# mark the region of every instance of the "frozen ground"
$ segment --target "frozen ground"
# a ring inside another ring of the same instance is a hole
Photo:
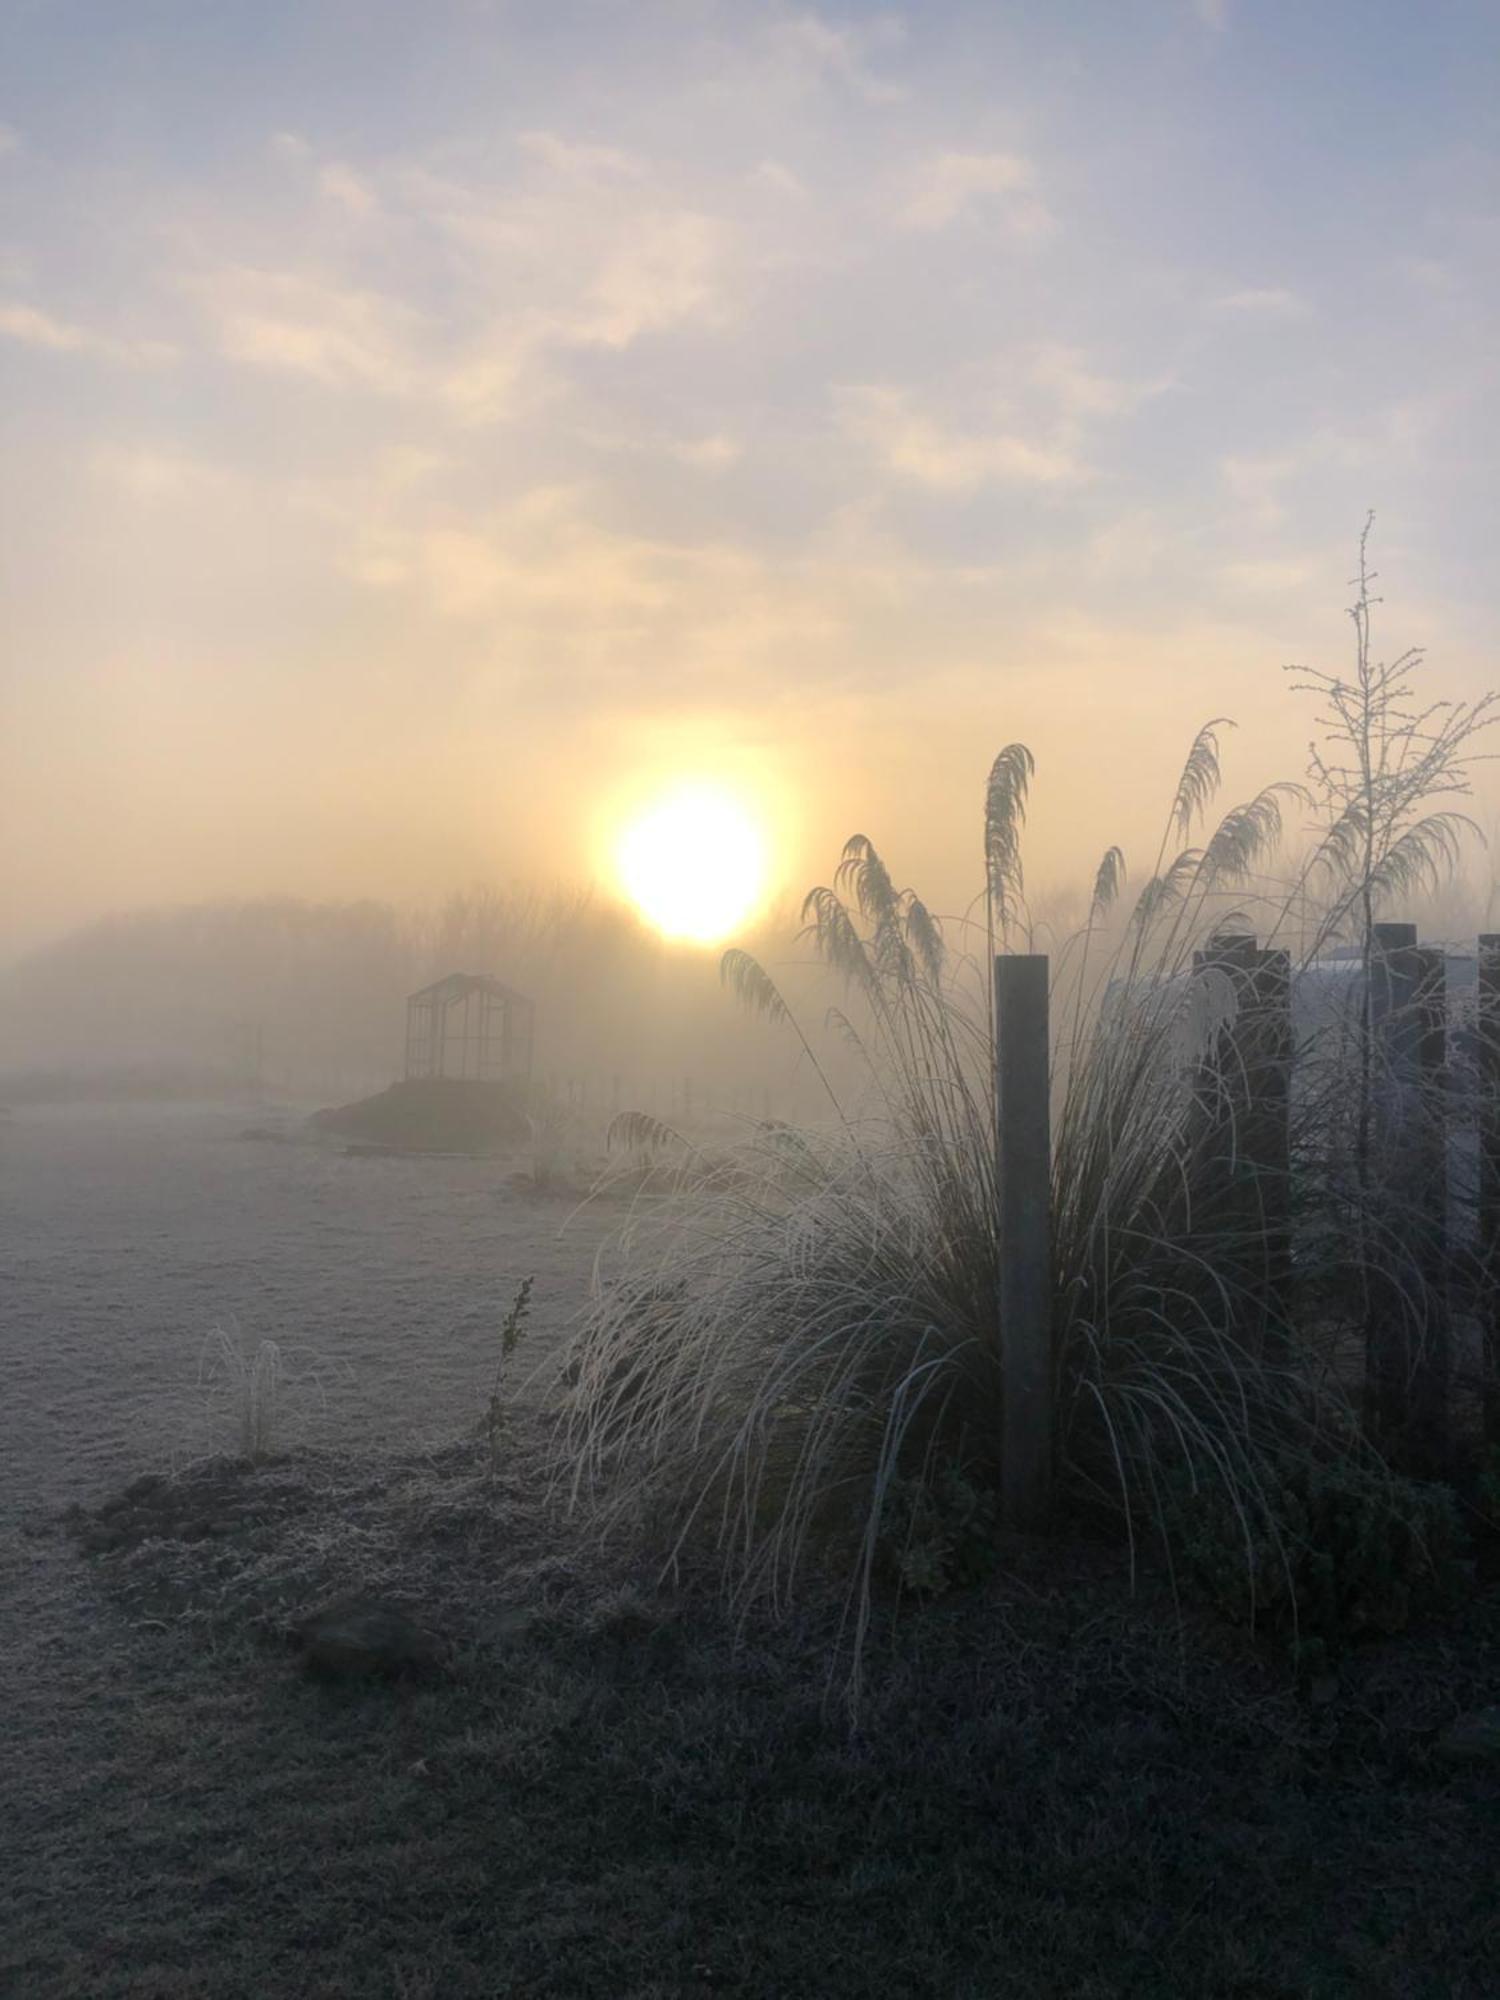
[[[236,1323],[246,1347],[275,1339],[298,1378],[284,1391],[285,1441],[367,1442],[438,1438],[479,1419],[490,1388],[500,1324],[522,1277],[536,1276],[528,1339],[516,1359],[516,1381],[547,1354],[585,1300],[594,1253],[621,1214],[512,1186],[527,1159],[346,1157],[338,1147],[254,1142],[239,1135],[264,1117],[239,1107],[93,1107],[16,1111],[0,1127],[0,1513],[94,1499],[137,1472],[185,1463],[224,1439],[199,1379],[206,1335],[216,1323]]]

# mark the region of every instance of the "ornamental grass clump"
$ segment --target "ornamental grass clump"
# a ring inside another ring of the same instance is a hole
[[[676,1555],[707,1536],[741,1605],[787,1606],[801,1578],[831,1564],[847,1586],[856,1635],[863,1635],[880,1578],[927,1593],[978,1573],[975,1529],[992,1530],[1003,1410],[988,942],[1011,946],[1025,928],[1019,836],[1033,763],[1022,745],[997,758],[986,801],[986,959],[951,949],[944,927],[912,891],[898,889],[868,838],[850,840],[833,881],[806,898],[807,936],[842,988],[816,1045],[765,968],[742,952],[725,954],[724,981],[754,1014],[793,1037],[826,1092],[830,1119],[816,1130],[760,1126],[740,1150],[738,1174],[705,1187],[688,1150],[663,1151],[658,1184],[676,1198],[641,1206],[628,1232],[625,1275],[601,1290],[574,1357],[565,1449],[574,1490],[594,1492],[607,1516],[671,1522]],[[1317,1399],[1295,1374],[1263,1366],[1238,1335],[1232,1281],[1191,1251],[1193,1216],[1183,1193],[1193,1140],[1194,1085],[1217,1017],[1186,978],[1193,950],[1280,831],[1278,790],[1229,815],[1201,850],[1184,849],[1120,912],[1123,862],[1113,850],[1101,868],[1088,924],[1059,957],[1054,1198],[1057,1381],[1064,1497],[1103,1505],[1130,1527],[1153,1511],[1167,1464],[1186,1463],[1233,1495],[1255,1489],[1269,1445],[1318,1426]],[[1217,724],[1197,737],[1174,802],[1173,824],[1186,834],[1211,797],[1218,773]],[[954,1494],[975,1500],[954,1530]]]
[[[984,800],[984,922],[942,922],[912,890],[899,888],[869,838],[851,838],[831,881],[805,898],[805,936],[840,989],[817,1035],[803,1024],[767,968],[741,950],[724,955],[724,983],[766,1026],[791,1038],[829,1106],[818,1128],[756,1127],[729,1175],[697,1172],[693,1146],[659,1147],[647,1182],[673,1199],[640,1204],[623,1238],[624,1271],[601,1287],[575,1356],[560,1468],[609,1523],[666,1528],[673,1561],[705,1548],[741,1608],[786,1609],[802,1582],[830,1573],[845,1589],[856,1666],[878,1589],[928,1594],[980,1573],[975,1540],[991,1534],[1005,1406],[994,1102],[993,953],[1046,947],[1051,958],[1053,1367],[1058,1514],[1119,1531],[1132,1556],[1149,1544],[1191,1575],[1181,1531],[1183,1482],[1216,1510],[1220,1549],[1239,1548],[1246,1604],[1300,1605],[1294,1579],[1304,1551],[1280,1501],[1306,1469],[1333,1465],[1377,1477],[1348,1381],[1295,1316],[1289,1272],[1277,1273],[1270,1210],[1243,1201],[1250,1137],[1235,1074],[1247,988],[1214,940],[1248,932],[1288,946],[1293,977],[1335,942],[1364,941],[1384,899],[1451,855],[1456,821],[1422,810],[1427,793],[1459,788],[1464,730],[1444,725],[1435,752],[1402,713],[1404,676],[1371,679],[1363,547],[1356,629],[1369,700],[1357,714],[1334,701],[1336,728],[1364,729],[1362,790],[1316,753],[1311,785],[1273,784],[1213,821],[1224,718],[1201,728],[1185,760],[1150,876],[1130,894],[1121,850],[1103,856],[1084,923],[1062,942],[1037,932],[1027,909],[1021,847],[1034,760],[1018,743],[996,757]],[[1278,1174],[1301,1262],[1316,1271],[1331,1240],[1348,1256],[1348,1179],[1306,1171],[1328,1158],[1319,1123],[1352,1114],[1378,1086],[1365,1028],[1305,1065],[1292,1105],[1290,1162]],[[1312,819],[1312,848],[1290,871],[1280,861],[1292,810]],[[1372,1225],[1357,1236],[1362,1253],[1380,1252]]]

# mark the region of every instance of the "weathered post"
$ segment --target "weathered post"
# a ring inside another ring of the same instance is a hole
[[[1483,1431],[1486,1447],[1500,1448],[1500,932],[1479,936],[1477,1017],[1479,1076],[1479,1145],[1478,1242],[1482,1360]]]
[[[1052,1315],[1048,981],[1049,959],[1044,955],[1006,955],[994,959],[1000,1348],[1003,1387],[1002,1518],[1007,1527],[1032,1532],[1044,1529],[1050,1516],[1054,1447]]]
[[[1442,951],[1418,947],[1414,924],[1377,923],[1371,963],[1371,1023],[1373,1039],[1372,1174],[1379,1269],[1370,1274],[1371,1321],[1367,1331],[1367,1392],[1379,1441],[1402,1470],[1430,1474],[1442,1470],[1446,1455],[1450,1354],[1447,1303],[1447,1169],[1443,1082],[1446,1047],[1445,966]]]
[[[1284,1353],[1290,1338],[1291,1288],[1290,1173],[1290,1074],[1292,1055],[1289,955],[1284,951],[1258,949],[1254,935],[1218,934],[1193,958],[1196,973],[1220,972],[1232,982],[1236,1011],[1211,1048],[1199,1092],[1200,1122],[1193,1198],[1204,1219],[1205,1251],[1212,1266],[1230,1281],[1234,1317],[1247,1347],[1272,1359]]]
[[[1260,1249],[1260,1310],[1263,1352],[1268,1359],[1286,1359],[1292,1338],[1291,1117],[1291,1076],[1294,1047],[1292,1023],[1290,954],[1285,950],[1265,949],[1257,954],[1246,1034],[1246,1062],[1250,1109],[1246,1142],[1257,1197]]]

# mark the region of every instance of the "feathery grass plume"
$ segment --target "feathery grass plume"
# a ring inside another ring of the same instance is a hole
[[[940,925],[920,899],[908,890],[905,899],[903,917],[907,942],[912,948],[927,980],[935,988],[939,987],[943,977],[946,953]]]
[[[742,948],[730,948],[723,953],[720,963],[720,982],[729,987],[743,1006],[776,1026],[789,1019],[786,1005],[774,982],[755,958]]]
[[[733,947],[723,953],[720,963],[720,983],[729,987],[742,1006],[774,1026],[789,1025],[798,1040],[803,1055],[837,1115],[842,1115],[837,1096],[821,1063],[769,974],[751,954],[741,948]]]
[[[1089,921],[1091,927],[1105,918],[1117,901],[1126,876],[1126,865],[1123,851],[1117,846],[1111,846],[1104,855],[1096,873],[1090,904]]]
[[[993,957],[996,940],[1006,949],[1011,926],[1019,916],[1024,894],[1021,836],[1024,827],[1029,786],[1035,769],[1034,757],[1027,746],[1014,742],[1000,751],[992,764],[985,795],[984,821],[988,954]]]
[[[606,1153],[620,1149],[633,1153],[654,1154],[686,1143],[676,1130],[651,1114],[640,1110],[626,1110],[616,1115],[605,1130]]]
[[[1268,786],[1252,799],[1226,814],[1205,846],[1201,863],[1205,886],[1236,886],[1243,883],[1275,850],[1282,838],[1284,827],[1283,800],[1305,804],[1310,803],[1306,787],[1282,781]]]
[[[1229,718],[1220,717],[1212,720],[1199,730],[1184,765],[1174,798],[1171,817],[1181,839],[1187,838],[1195,821],[1201,818],[1218,789],[1221,779],[1221,771],[1218,732],[1236,726]]]
[[[872,959],[869,941],[861,936],[847,908],[834,889],[819,885],[809,892],[802,905],[803,935],[812,941],[820,954],[850,986],[857,987],[869,1000],[878,1001],[881,985]]]

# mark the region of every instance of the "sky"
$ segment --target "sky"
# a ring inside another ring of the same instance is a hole
[[[429,897],[473,880],[579,882],[601,875],[620,816],[676,777],[729,784],[768,820],[778,892],[827,878],[845,836],[862,831],[940,908],[979,887],[981,790],[993,752],[1019,739],[1036,753],[1031,877],[1084,878],[1112,841],[1146,874],[1179,763],[1201,721],[1230,716],[1226,800],[1302,770],[1314,718],[1281,666],[1347,664],[1349,584],[1360,526],[1373,508],[1380,650],[1426,645],[1434,694],[1468,697],[1499,681],[1494,563],[1500,403],[1500,11],[1491,0],[930,0],[901,9],[674,0],[4,0],[0,36],[0,951],[16,951],[112,908],[224,895]]]

